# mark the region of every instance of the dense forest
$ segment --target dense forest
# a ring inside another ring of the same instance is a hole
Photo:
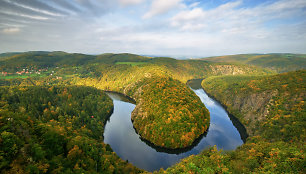
[[[254,65],[265,68],[270,68],[268,69],[274,70],[281,73],[284,72],[294,71],[306,68],[306,54],[284,54],[286,53],[280,54],[275,53],[273,54],[245,54],[237,55],[223,56],[204,58],[201,60],[216,62],[225,62],[238,63],[243,64]]]
[[[190,146],[196,138],[197,138],[206,131],[209,126],[209,112],[203,105],[199,98],[193,94],[191,90],[178,81],[170,78],[166,78],[154,77],[155,78],[146,79],[137,83],[136,85],[138,90],[139,97],[138,103],[132,114],[133,125],[141,136],[141,137],[146,139],[153,143],[154,145],[173,149],[178,148],[182,148]]]
[[[53,86],[45,87],[0,87],[1,99],[1,114],[0,121],[1,129],[0,145],[1,173],[81,173],[85,172],[94,173],[110,173],[117,172],[121,173],[132,172],[138,172],[141,171],[116,156],[108,145],[104,144],[102,135],[104,123],[111,113],[113,105],[111,99],[101,91],[90,87],[57,87]]]
[[[305,106],[304,102],[306,94],[305,86],[306,70],[302,70],[300,71],[284,73],[276,75],[260,76],[233,76],[211,77],[204,80],[202,84],[207,92],[211,94],[227,107],[228,111],[235,115],[237,117],[249,128],[248,131],[250,135],[261,135],[271,140],[276,139],[280,139],[288,141],[299,141],[304,140],[306,135],[305,124]]]
[[[3,173],[134,173],[145,172],[122,160],[112,151],[110,146],[103,143],[103,131],[105,122],[112,112],[113,106],[111,99],[104,94],[102,90],[119,92],[131,97],[136,101],[136,107],[133,113],[133,123],[138,133],[144,138],[156,145],[169,148],[179,148],[188,146],[209,127],[209,113],[196,95],[185,84],[189,79],[204,78],[202,85],[207,92],[227,107],[228,111],[239,119],[245,125],[250,136],[244,145],[231,152],[224,152],[213,147],[204,151],[198,155],[192,155],[166,170],[160,169],[160,173],[248,173],[252,172],[293,173],[305,173],[305,149],[304,145],[305,135],[305,70],[280,74],[275,72],[290,71],[284,63],[279,64],[272,61],[269,65],[263,61],[261,65],[244,62],[240,63],[210,62],[203,60],[178,60],[164,57],[154,58],[129,54],[107,54],[97,55],[71,54],[63,52],[29,52],[19,53],[0,54],[0,64],[1,108],[0,123],[1,127],[0,148],[0,168]],[[293,69],[305,69],[302,62],[306,59],[301,55],[291,55],[300,58],[292,63],[302,65]],[[284,55],[272,54],[279,60],[283,59]]]

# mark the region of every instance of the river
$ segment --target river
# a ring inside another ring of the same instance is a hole
[[[106,93],[113,99],[114,107],[114,111],[110,118],[105,125],[104,136],[104,142],[110,145],[114,152],[121,158],[142,169],[149,171],[154,171],[163,168],[165,169],[178,162],[183,158],[187,157],[193,154],[198,154],[203,150],[215,145],[218,149],[229,150],[233,150],[244,143],[240,134],[245,134],[244,130],[238,127],[239,123],[234,119],[233,120],[237,123],[233,123],[225,109],[216,101],[208,96],[200,86],[200,80],[195,80],[188,84],[190,87],[206,106],[210,113],[210,125],[208,131],[198,138],[192,146],[188,148],[179,150],[167,150],[152,146],[151,144],[141,139],[139,135],[136,133],[131,120],[131,113],[135,107],[135,105],[122,95],[114,93]]]

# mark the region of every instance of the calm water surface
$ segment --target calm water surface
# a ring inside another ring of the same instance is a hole
[[[104,142],[110,145],[115,153],[123,159],[128,161],[138,167],[150,171],[154,171],[163,168],[165,169],[174,164],[180,161],[180,159],[184,158],[193,154],[197,154],[208,147],[216,145],[218,149],[233,150],[238,146],[243,144],[240,134],[241,130],[240,128],[239,132],[230,119],[228,114],[220,104],[208,96],[202,88],[200,88],[200,81],[194,81],[194,83],[189,83],[191,88],[206,106],[210,112],[210,126],[207,132],[195,142],[193,146],[186,149],[175,151],[170,151],[163,149],[157,148],[140,139],[139,135],[135,131],[131,119],[131,113],[136,106],[130,102],[122,95],[113,93],[107,93],[113,99],[114,107],[114,111],[109,120],[106,124],[104,132]]]

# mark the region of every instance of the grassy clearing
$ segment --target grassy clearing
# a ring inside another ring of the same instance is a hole
[[[23,78],[34,77],[44,77],[47,75],[45,74],[35,74],[23,75],[19,75],[15,74],[17,75],[10,75],[4,76],[0,76],[0,79],[9,79],[20,78],[25,79]]]

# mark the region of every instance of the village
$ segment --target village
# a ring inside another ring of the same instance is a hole
[[[17,71],[16,70],[12,72],[6,71],[2,71],[0,77],[4,78],[5,77],[9,78],[10,77],[19,77],[23,78],[31,76],[52,76],[56,73],[55,72],[54,70],[50,70],[48,67],[46,68],[27,67],[19,68],[21,67],[16,67]],[[63,77],[56,77],[57,79],[61,79]],[[56,68],[58,68],[57,66]]]
[[[14,73],[6,72],[7,71],[2,71],[2,73],[0,73],[4,76],[11,75],[19,75],[34,74],[41,74],[43,72],[47,72],[48,70],[48,68],[45,68],[36,70],[36,68],[29,67],[31,68],[24,68],[20,70],[18,70]],[[15,68],[18,69],[19,69],[19,67]]]

